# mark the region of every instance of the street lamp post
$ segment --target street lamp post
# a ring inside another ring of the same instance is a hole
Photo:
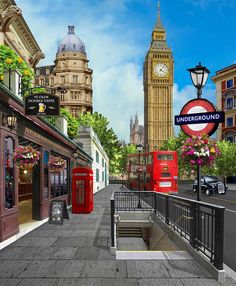
[[[138,186],[139,196],[139,200],[137,208],[142,208],[141,203],[140,196],[141,182],[141,178],[140,174],[141,174],[140,170],[141,162],[141,152],[143,148],[144,147],[140,144],[139,144],[136,146],[139,153],[139,162],[138,177]]]
[[[208,78],[208,76],[210,72],[207,68],[202,66],[200,62],[199,61],[199,65],[198,65],[194,68],[186,69],[190,72],[190,76],[193,84],[196,88],[197,90],[197,98],[200,99],[202,94],[202,89],[205,85]],[[201,187],[201,169],[199,164],[197,164],[197,179],[198,183],[197,196],[197,201],[200,201]]]

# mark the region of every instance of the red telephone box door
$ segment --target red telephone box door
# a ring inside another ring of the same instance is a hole
[[[72,213],[90,213],[93,209],[93,173],[91,169],[83,167],[79,168],[76,168],[72,170],[72,175],[73,173],[72,180]]]

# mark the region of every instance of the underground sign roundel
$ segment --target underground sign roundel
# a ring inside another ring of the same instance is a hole
[[[180,113],[180,115],[187,115],[194,114],[207,113],[216,112],[216,109],[212,103],[205,99],[193,99],[185,104]],[[192,124],[194,123],[181,125],[181,128],[186,135],[191,136],[195,135],[195,136],[204,134],[211,135],[215,132],[219,124],[220,123],[214,122],[206,123],[200,123]]]

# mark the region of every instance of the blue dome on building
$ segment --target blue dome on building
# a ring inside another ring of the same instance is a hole
[[[57,53],[70,52],[79,52],[86,53],[85,50],[85,46],[84,44],[79,37],[75,35],[74,30],[74,26],[68,26],[68,33],[62,40],[59,44]]]

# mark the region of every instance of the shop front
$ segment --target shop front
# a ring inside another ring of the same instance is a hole
[[[0,173],[0,241],[4,241],[19,232],[19,225],[33,220],[43,220],[49,216],[49,208],[51,201],[55,198],[66,201],[67,205],[71,205],[72,168],[80,166],[84,166],[91,167],[92,162],[92,158],[86,153],[74,142],[44,119],[34,116],[25,116],[23,103],[19,100],[5,88],[0,86]],[[8,118],[10,116],[14,117],[16,122],[14,126],[9,125]],[[26,151],[27,157],[23,155]]]

